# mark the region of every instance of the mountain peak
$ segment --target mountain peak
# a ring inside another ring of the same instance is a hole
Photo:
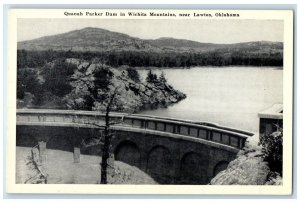
[[[75,30],[72,32],[77,31],[81,32],[84,31],[93,31],[104,32],[102,31],[107,32],[112,32],[110,31],[102,28],[94,27],[87,27],[77,30]]]
[[[94,27],[84,27],[86,28],[71,31],[66,33],[55,35],[42,37],[37,39],[26,41],[18,42],[18,49],[31,50],[58,50],[89,51],[98,52],[98,51],[121,50],[142,50],[146,51],[153,50],[171,50],[184,51],[188,50],[201,51],[207,51],[227,47],[253,47],[268,46],[282,49],[282,43],[270,42],[263,41],[257,42],[240,43],[228,45],[221,44],[205,43],[184,39],[178,39],[170,37],[163,37],[153,40],[145,40],[133,37],[126,34],[110,31],[102,28]]]
[[[133,49],[150,48],[151,45],[142,40],[127,35],[122,33],[114,32],[105,29],[93,27],[88,27],[78,30],[74,30],[66,33],[50,36],[39,38],[34,40],[19,42],[18,45],[18,49],[33,50],[46,50],[50,49],[55,50],[69,50],[71,49],[75,51],[100,51],[114,49]]]

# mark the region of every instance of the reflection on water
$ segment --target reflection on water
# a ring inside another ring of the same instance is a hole
[[[247,130],[254,132],[258,132],[258,112],[270,106],[275,103],[282,103],[283,99],[283,71],[279,69],[267,67],[254,68],[252,67],[230,67],[222,68],[208,67],[202,68],[182,69],[165,69],[153,71],[159,74],[163,71],[168,81],[174,88],[186,93],[187,98],[184,100],[167,108],[138,112],[144,114],[166,117],[179,118],[197,121],[203,121],[217,123],[221,125]],[[142,78],[146,78],[147,70],[139,70]]]

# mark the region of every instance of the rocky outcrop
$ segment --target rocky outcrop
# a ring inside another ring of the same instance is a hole
[[[185,94],[175,89],[165,81],[145,82],[141,82],[133,81],[128,75],[128,71],[109,67],[99,63],[89,63],[85,61],[80,61],[77,59],[67,59],[68,62],[76,65],[77,69],[72,76],[72,81],[73,91],[64,98],[68,104],[68,108],[73,109],[79,109],[86,110],[87,106],[93,108],[88,110],[105,110],[109,100],[109,97],[116,91],[115,98],[111,109],[114,111],[133,112],[149,108],[166,107],[170,104],[178,102],[186,97]]]
[[[264,185],[267,179],[270,170],[267,163],[262,160],[262,154],[256,151],[248,150],[243,150],[238,154],[238,158],[234,160],[228,165],[227,169],[221,172],[215,177],[211,180],[211,185]]]
[[[252,146],[247,143],[244,149],[239,152],[236,159],[229,163],[228,167],[223,171],[219,173],[211,180],[210,184],[213,185],[278,185],[282,184],[282,179],[279,174],[271,171],[269,167],[267,162],[263,160],[263,155],[260,146]]]

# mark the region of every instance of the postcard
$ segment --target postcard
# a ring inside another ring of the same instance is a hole
[[[6,160],[6,190],[10,193],[85,194],[224,194],[287,195],[292,194],[293,116],[293,10],[215,10],[106,9],[9,9],[7,109]]]

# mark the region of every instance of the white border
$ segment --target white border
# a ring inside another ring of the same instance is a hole
[[[283,182],[283,186],[192,186],[170,185],[161,185],[157,186],[147,185],[140,186],[136,185],[60,185],[31,185],[15,184],[15,149],[16,103],[16,46],[17,38],[16,33],[17,18],[65,18],[62,11],[71,9],[53,10],[33,10],[28,9],[24,10],[9,10],[9,49],[8,53],[9,59],[8,78],[7,88],[8,86],[7,105],[7,135],[6,139],[7,143],[6,160],[6,173],[7,192],[20,193],[42,193],[87,194],[253,194],[258,195],[262,194],[285,195],[291,194],[292,181],[292,115],[293,65],[293,26],[292,19],[293,13],[290,11],[237,11],[242,14],[240,19],[280,19],[284,20],[284,99],[284,135],[289,135],[284,137]],[[237,12],[230,10],[230,13]],[[144,10],[144,12],[149,12],[149,10]],[[74,9],[78,11],[83,9]],[[186,12],[194,12],[192,11],[183,11]]]

